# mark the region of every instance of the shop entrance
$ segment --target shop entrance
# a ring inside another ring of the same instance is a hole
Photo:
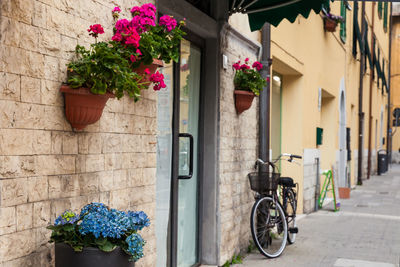
[[[164,75],[167,88],[159,92],[158,107],[158,133],[156,197],[156,226],[157,248],[157,266],[175,266],[182,267],[193,266],[199,262],[199,172],[199,143],[200,99],[202,56],[202,49],[201,42],[196,43],[186,40],[181,41],[180,62],[166,64],[162,71]]]

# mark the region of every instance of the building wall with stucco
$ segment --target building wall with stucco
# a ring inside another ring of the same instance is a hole
[[[284,20],[276,27],[272,27],[271,37],[272,71],[271,75],[278,74],[281,78],[281,125],[271,125],[271,128],[281,127],[281,152],[304,155],[303,162],[299,165],[282,162],[282,175],[293,177],[300,186],[298,212],[312,212],[315,207],[315,195],[318,172],[332,168],[337,177],[340,153],[339,142],[340,104],[341,91],[345,99],[345,127],[350,129],[351,160],[346,162],[345,172],[350,178],[350,185],[354,186],[357,182],[358,156],[358,115],[360,50],[354,58],[352,52],[354,3],[349,2],[353,10],[347,11],[346,30],[347,39],[344,43],[340,37],[340,24],[333,33],[324,30],[322,13],[318,14],[311,12],[308,18],[298,16],[294,23]],[[362,179],[366,178],[368,165],[369,117],[371,117],[371,174],[376,173],[378,151],[385,148],[387,117],[387,90],[382,88],[382,80],[378,81],[376,73],[371,87],[371,115],[369,110],[370,90],[370,77],[369,62],[363,80],[363,111],[365,115],[362,150],[363,148]],[[385,61],[385,72],[387,76],[390,19],[386,31],[383,26],[383,19],[378,16],[377,4],[367,2],[365,12],[368,29],[368,43],[371,48],[371,31],[375,34],[381,62]],[[231,19],[232,26],[251,39],[260,41],[259,33],[250,33],[246,16],[242,15],[235,15]],[[316,127],[324,128],[322,145],[316,145]],[[340,15],[340,2],[334,2],[330,4],[332,14]],[[361,22],[361,2],[358,10],[359,26]]]

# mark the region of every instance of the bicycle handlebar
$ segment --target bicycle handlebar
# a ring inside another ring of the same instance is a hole
[[[260,162],[263,165],[269,165],[275,170],[276,167],[275,164],[277,161],[281,160],[282,157],[289,157],[289,159],[286,159],[290,162],[292,162],[294,158],[298,159],[302,159],[302,156],[287,153],[283,153],[276,159],[268,162],[263,161],[262,159],[258,158],[255,165],[255,168],[257,168],[257,166]]]

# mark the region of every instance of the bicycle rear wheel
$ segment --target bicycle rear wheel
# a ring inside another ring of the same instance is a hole
[[[256,202],[253,206],[251,214],[251,231],[254,242],[261,253],[268,258],[274,258],[281,255],[286,245],[287,239],[287,222],[282,208],[279,202],[275,201],[270,197],[263,197]]]
[[[296,217],[297,200],[296,199],[295,194],[292,189],[288,188],[286,192],[286,199],[284,202],[285,207],[284,208],[286,212],[286,216],[288,227],[288,240],[289,244],[293,244],[295,242],[297,230]]]

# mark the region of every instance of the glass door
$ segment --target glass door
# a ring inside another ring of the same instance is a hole
[[[178,196],[178,223],[177,266],[182,267],[191,266],[198,262],[198,138],[200,90],[201,50],[189,41],[183,40],[181,46],[180,76],[179,131],[179,173]]]
[[[181,46],[180,64],[166,64],[162,70],[167,87],[158,93],[157,118],[158,125],[157,148],[156,215],[157,259],[157,267],[171,266],[186,267],[193,266],[199,262],[198,239],[199,190],[198,185],[199,124],[201,65],[202,55],[200,47],[187,40],[182,40]]]

